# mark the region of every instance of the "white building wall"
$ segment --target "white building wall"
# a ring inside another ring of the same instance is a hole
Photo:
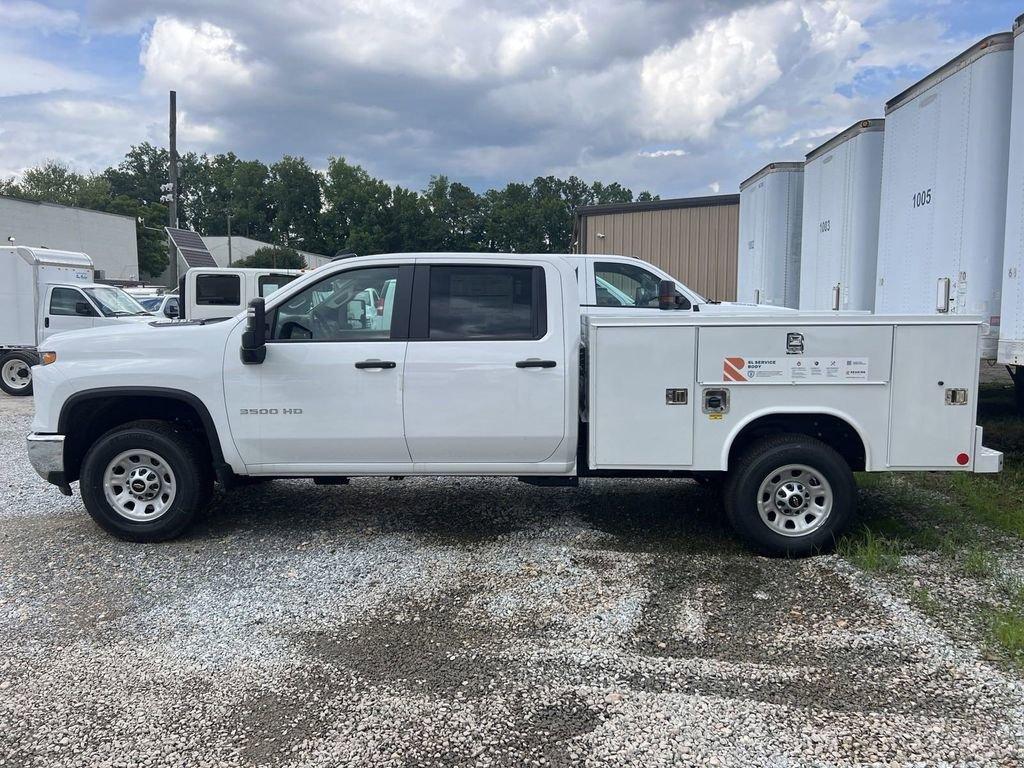
[[[271,244],[242,236],[231,236],[231,256],[232,262],[236,262],[252,255],[256,250],[266,247],[276,247]],[[223,267],[228,266],[228,238],[224,236],[204,236],[202,238],[218,266]],[[329,261],[329,257],[300,250],[297,252],[304,257],[308,268],[315,268]]]
[[[41,203],[0,196],[0,242],[5,245],[9,244],[8,237],[14,237],[17,245],[83,252],[90,256],[102,279],[137,280],[139,276],[136,222],[130,217],[47,203]]]

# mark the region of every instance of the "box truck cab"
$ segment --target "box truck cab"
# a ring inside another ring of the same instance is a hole
[[[32,393],[31,366],[38,362],[37,345],[55,334],[142,320],[152,320],[151,315],[134,299],[119,288],[95,283],[93,263],[90,257],[83,253],[17,246],[0,248],[0,389],[11,395],[27,395]]]
[[[36,409],[27,452],[38,474],[68,494],[77,480],[87,510],[101,527],[127,540],[154,541],[178,536],[209,501],[215,480],[228,490],[240,477],[295,477],[344,486],[352,476],[461,475],[511,476],[541,485],[575,485],[581,477],[719,477],[725,480],[725,511],[738,531],[758,549],[773,554],[806,554],[828,546],[851,521],[857,496],[853,472],[901,470],[998,471],[1002,454],[984,448],[976,417],[978,319],[755,312],[710,314],[681,309],[673,281],[663,281],[658,311],[580,316],[577,271],[565,258],[547,254],[402,253],[347,259],[305,274],[266,299],[255,298],[247,313],[222,322],[154,323],[152,328],[119,328],[51,338],[36,373]]]

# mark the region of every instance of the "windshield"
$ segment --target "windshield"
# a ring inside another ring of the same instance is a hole
[[[139,304],[145,309],[149,311],[155,311],[159,309],[161,304],[164,301],[163,297],[149,297],[147,298],[143,298],[139,300]]]
[[[103,315],[110,317],[116,316],[139,315],[149,314],[141,304],[121,289],[109,286],[99,286],[84,289],[100,309]]]

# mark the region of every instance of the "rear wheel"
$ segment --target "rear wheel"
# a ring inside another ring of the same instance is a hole
[[[148,542],[167,540],[180,535],[207,504],[211,496],[213,479],[208,456],[194,435],[167,422],[153,421],[138,421],[116,428],[99,439],[87,452],[81,468],[80,488],[87,511],[101,527],[119,538],[132,541]]]
[[[850,522],[856,506],[856,484],[848,464],[835,450],[818,440],[804,435],[783,435],[758,442],[743,452],[730,475],[725,494],[726,508],[732,527],[759,552],[771,555],[803,556],[830,549]]]
[[[0,388],[8,394],[16,396],[24,396],[31,395],[33,390],[32,385],[31,366],[38,364],[38,360],[32,353],[23,351],[12,351],[0,357]]]

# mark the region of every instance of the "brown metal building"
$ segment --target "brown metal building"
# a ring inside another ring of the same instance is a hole
[[[727,301],[736,298],[738,238],[739,195],[719,195],[703,197],[670,199],[644,202],[587,206],[577,209],[574,227],[573,250],[577,253],[612,254],[637,257],[656,265],[709,299]]]

